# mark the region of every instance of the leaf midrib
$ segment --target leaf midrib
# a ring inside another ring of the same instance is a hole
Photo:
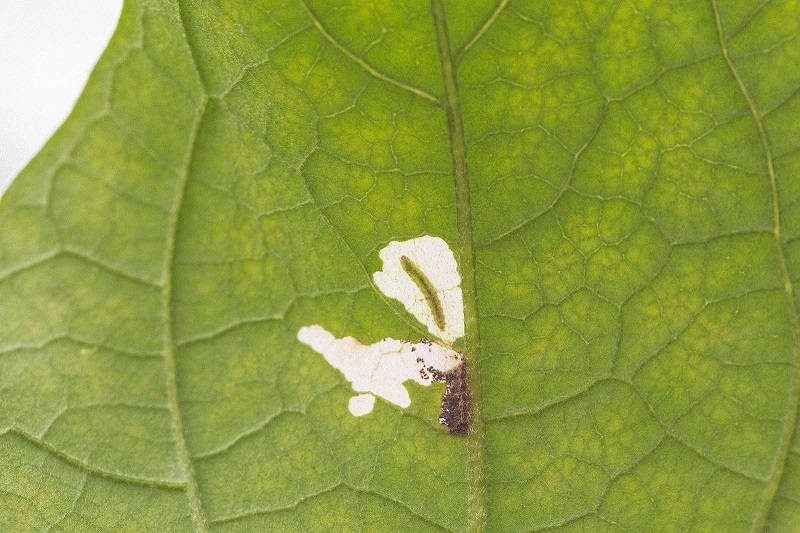
[[[794,290],[788,267],[788,262],[782,237],[779,194],[772,150],[762,118],[750,92],[731,57],[726,42],[717,0],[711,0],[715,25],[723,58],[743,97],[757,129],[763,149],[770,184],[773,218],[773,235],[780,268],[784,283],[784,291],[787,302],[793,337],[793,370],[787,403],[787,410],[777,454],[773,468],[763,492],[762,503],[752,523],[752,531],[764,531],[782,479],[800,411],[800,318],[794,294]]]
[[[434,20],[445,94],[443,105],[447,119],[455,191],[458,238],[459,266],[461,272],[465,327],[465,357],[468,390],[471,397],[470,406],[470,424],[468,434],[467,530],[471,533],[478,533],[485,530],[487,517],[486,502],[485,435],[482,408],[482,395],[480,363],[480,340],[478,326],[476,279],[471,206],[465,137],[457,79],[457,67],[451,49],[445,11],[442,0],[431,0],[431,9]]]

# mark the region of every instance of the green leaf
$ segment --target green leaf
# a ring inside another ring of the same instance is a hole
[[[800,443],[794,435],[800,401],[800,178],[800,8],[796,2],[722,0],[671,2],[391,1],[288,2],[132,0],[125,5],[118,29],[70,118],[8,190],[0,207],[0,530],[118,531],[673,531],[788,531],[800,528]],[[296,337],[300,327],[316,324],[369,345],[385,337],[418,340],[427,330],[371,281],[384,245],[424,235],[442,237],[454,251],[461,271],[466,330],[463,346],[473,403],[470,435],[453,436],[437,422],[444,384],[408,385],[412,400],[407,410],[379,399],[371,414],[354,418],[346,408],[353,391],[344,376]]]

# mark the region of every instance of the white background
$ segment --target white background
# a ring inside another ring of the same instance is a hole
[[[0,194],[65,119],[79,96],[94,65],[105,48],[116,26],[123,0],[0,0]]]

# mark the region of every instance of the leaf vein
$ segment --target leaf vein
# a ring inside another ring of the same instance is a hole
[[[486,463],[486,447],[483,409],[480,332],[478,325],[477,283],[476,274],[476,259],[472,220],[466,138],[464,130],[457,76],[457,68],[451,49],[445,9],[443,0],[430,0],[435,27],[445,94],[444,109],[447,119],[453,179],[456,203],[456,223],[458,231],[458,244],[459,266],[462,276],[465,329],[465,342],[464,357],[466,365],[467,388],[470,396],[470,425],[467,437],[468,467],[467,513],[468,517],[467,530],[471,533],[482,533],[487,526]]]
[[[185,490],[187,484],[182,481],[171,481],[167,480],[132,476],[117,472],[101,469],[62,451],[48,443],[40,439],[16,425],[12,425],[10,431],[20,437],[32,444],[49,453],[53,456],[81,470],[91,474],[114,480],[123,482],[134,485],[167,489],[174,489]]]
[[[646,407],[651,416],[665,434],[683,447],[709,463],[719,468],[734,474],[757,482],[763,484],[767,482],[765,478],[752,473],[741,470],[733,466],[725,464],[719,460],[709,456],[706,451],[687,440],[684,436],[677,433],[658,415],[655,409],[645,396],[633,382],[623,379],[615,378],[619,383],[626,384]]]
[[[211,520],[210,523],[214,525],[219,525],[233,522],[252,517],[266,515],[295,508],[299,505],[304,502],[326,494],[332,492],[338,488],[344,486],[342,482],[338,482],[330,486],[322,489],[318,491],[299,498],[290,504],[267,509],[249,511],[233,515],[225,516]]]
[[[761,116],[754,100],[731,57],[726,40],[718,4],[718,0],[710,0],[720,47],[724,60],[742,95],[751,114],[763,148],[771,193],[774,240],[780,268],[784,282],[784,290],[792,329],[794,369],[792,373],[783,428],[772,472],[764,489],[761,508],[756,516],[752,525],[754,531],[764,531],[787,463],[789,452],[800,412],[800,314],[797,307],[792,280],[789,273],[787,254],[781,233],[780,201],[772,148]]]
[[[499,16],[505,9],[510,1],[508,0],[500,0],[492,12],[477,31],[475,31],[468,41],[456,56],[456,63],[460,63],[460,62],[471,47],[475,45],[483,36],[494,23]]]
[[[173,327],[173,282],[177,236],[181,210],[190,176],[191,166],[197,146],[197,138],[206,113],[208,98],[198,64],[192,48],[183,14],[183,4],[178,1],[178,18],[186,40],[186,44],[202,91],[196,117],[188,138],[187,150],[180,174],[168,225],[169,231],[165,248],[165,257],[162,278],[164,282],[162,293],[162,318],[164,322],[164,349],[166,390],[177,454],[186,476],[185,486],[191,520],[196,531],[206,532],[208,527],[202,504],[192,459],[186,440],[186,434],[181,413],[179,399],[176,353],[177,349]]]
[[[375,78],[388,83],[425,99],[437,105],[442,105],[438,98],[419,88],[396,79],[383,73],[375,68],[363,59],[355,54],[347,48],[334,37],[321,22],[315,13],[305,0],[298,0],[315,27],[326,40],[349,59],[358,65]]]
[[[554,197],[548,204],[538,211],[521,220],[515,225],[492,236],[483,242],[477,245],[478,248],[485,248],[519,231],[528,225],[554,209],[564,196],[567,191],[571,189],[571,184],[580,158],[596,137],[605,118],[608,108],[608,103],[606,103],[597,119],[595,126],[586,141],[578,150],[574,155],[570,169],[561,186]]]

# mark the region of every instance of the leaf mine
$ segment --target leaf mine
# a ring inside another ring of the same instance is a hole
[[[383,270],[373,273],[373,279],[376,285],[386,296],[399,300],[411,315],[426,327],[433,336],[450,346],[464,334],[463,297],[461,287],[461,279],[453,252],[443,239],[426,235],[405,241],[392,241],[379,253],[383,263]]]
[[[329,364],[343,373],[357,394],[349,399],[348,409],[353,416],[361,416],[371,413],[378,396],[402,408],[409,407],[411,399],[404,383],[410,379],[427,386],[434,382],[446,382],[446,390],[442,399],[440,421],[453,435],[465,435],[469,429],[470,397],[466,382],[466,369],[463,355],[451,347],[453,342],[464,335],[463,301],[460,285],[461,280],[453,253],[443,239],[428,236],[402,242],[392,241],[380,253],[384,268],[373,276],[376,286],[389,297],[397,299],[437,337],[436,343],[424,338],[416,343],[388,338],[367,346],[353,337],[337,338],[320,324],[303,327],[297,333],[297,339],[322,355]]]
[[[371,345],[365,345],[353,337],[337,338],[320,325],[313,325],[299,329],[297,339],[321,354],[331,366],[341,371],[351,384],[354,392],[365,393],[351,399],[349,407],[354,417],[370,413],[375,402],[364,396],[378,396],[404,409],[410,405],[411,399],[403,383],[411,379],[422,385],[427,386],[436,381],[443,381],[447,373],[463,365],[462,355],[451,348],[423,340],[417,343],[387,338]]]

